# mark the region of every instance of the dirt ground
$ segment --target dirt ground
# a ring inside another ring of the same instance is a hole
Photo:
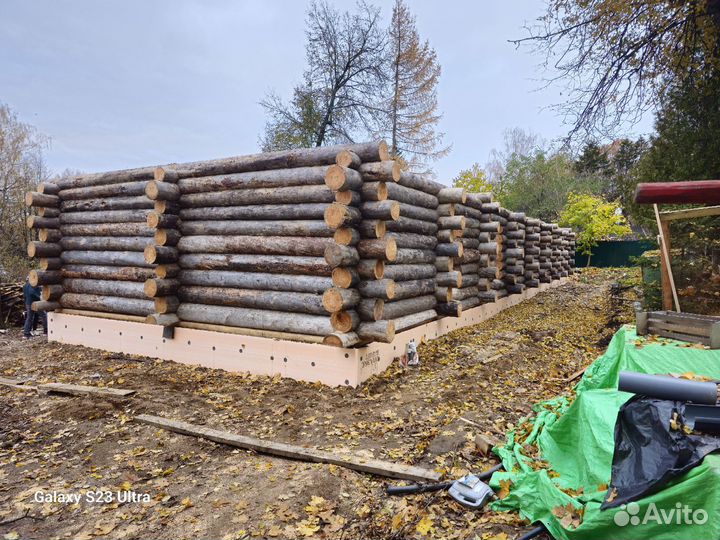
[[[238,374],[33,339],[21,342],[19,329],[0,335],[0,376],[137,389],[137,394],[126,402],[39,394],[0,386],[0,536],[6,538],[248,538],[253,537],[386,538],[513,538],[529,528],[516,514],[468,511],[442,492],[390,499],[383,493],[388,480],[332,466],[274,458],[152,428],[132,421],[136,413],[156,414],[242,434],[438,469],[450,478],[493,466],[494,458],[482,456],[473,441],[479,433],[499,438],[529,412],[533,403],[570,390],[573,384],[563,380],[601,355],[618,325],[632,321],[632,300],[636,299],[638,275],[631,269],[588,270],[566,285],[539,295],[479,325],[462,329],[420,347],[421,367],[405,370],[397,365],[357,389],[328,387],[282,379]],[[35,502],[36,494],[97,492],[133,492],[150,500],[89,502],[84,494],[80,502]]]

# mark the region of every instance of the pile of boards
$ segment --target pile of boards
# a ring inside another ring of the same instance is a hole
[[[0,283],[0,327],[22,323],[24,309],[23,282],[10,282],[8,283]]]
[[[39,259],[39,269],[31,272],[30,283],[43,285],[42,298],[33,308],[132,320],[167,326],[181,326],[351,347],[375,341],[392,342],[395,333],[444,316],[459,316],[463,311],[572,273],[575,236],[567,230],[502,209],[488,193],[469,193],[434,182],[425,175],[404,171],[389,155],[385,142],[378,142],[273,152],[214,160],[67,177],[41,185],[25,199],[35,211],[27,224],[38,236],[28,247],[28,254]]]

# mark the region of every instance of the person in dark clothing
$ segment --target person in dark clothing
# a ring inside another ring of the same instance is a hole
[[[43,325],[44,333],[47,334],[47,324],[44,312],[36,312],[32,310],[32,303],[41,299],[40,287],[33,287],[30,283],[27,278],[23,288],[24,301],[25,305],[26,315],[23,332],[25,340],[32,337],[32,331],[36,329],[38,322],[39,322]]]

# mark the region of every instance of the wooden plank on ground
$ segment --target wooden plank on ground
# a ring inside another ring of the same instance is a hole
[[[437,472],[422,468],[356,456],[344,456],[321,450],[259,439],[254,437],[238,435],[184,422],[151,415],[140,415],[135,417],[136,421],[173,432],[202,438],[215,442],[267,454],[304,461],[332,464],[346,468],[375,475],[413,481],[437,481],[441,478]]]
[[[44,393],[52,392],[75,395],[121,398],[127,397],[137,392],[134,390],[124,389],[81,385],[58,383],[47,383],[37,385],[38,391]]]
[[[34,386],[24,384],[31,380],[30,378],[23,378],[21,379],[0,377],[0,385],[8,387],[15,389],[29,391],[34,391],[38,389]]]

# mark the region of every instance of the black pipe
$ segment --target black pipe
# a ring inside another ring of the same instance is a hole
[[[517,538],[517,540],[529,540],[547,531],[544,525],[535,528],[529,531],[522,536]]]
[[[387,495],[403,495],[417,493],[421,493],[437,491],[450,488],[454,482],[454,481],[448,481],[429,484],[414,484],[406,486],[390,486],[386,488]],[[482,472],[477,475],[480,480],[485,480],[490,478],[493,473],[503,468],[502,462]]]

